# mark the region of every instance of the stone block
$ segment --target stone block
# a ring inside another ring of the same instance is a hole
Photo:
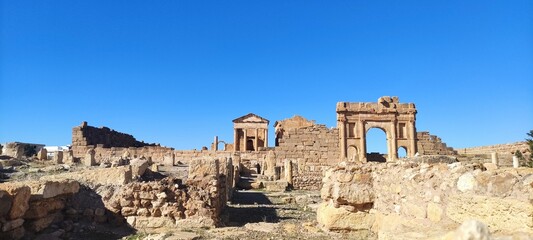
[[[317,220],[320,225],[325,229],[331,231],[368,231],[369,233],[375,220],[375,215],[364,211],[350,211],[346,208],[341,206],[336,208],[332,202],[324,202],[319,205],[317,212]]]
[[[30,187],[17,183],[2,183],[0,186],[0,190],[3,190],[9,194],[12,198],[12,204],[7,217],[9,219],[17,219],[22,217],[29,208],[29,201],[31,193]]]

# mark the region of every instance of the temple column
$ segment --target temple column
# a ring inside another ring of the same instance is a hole
[[[342,117],[339,117],[338,121],[340,144],[339,143],[341,152],[340,150],[341,155],[340,156],[341,160],[347,158],[346,139],[346,128],[345,124],[346,124],[344,116],[340,116]]]
[[[264,131],[264,147],[267,148],[268,146],[268,129],[263,129]]]
[[[258,151],[258,133],[259,131],[258,130],[260,129],[256,128],[255,130],[254,145],[254,150],[257,151]]]
[[[238,138],[238,129],[234,129],[234,143],[233,150],[234,152],[239,151],[240,147],[239,149]]]
[[[409,138],[410,143],[408,155],[408,157],[413,157],[416,153],[417,152],[416,147],[416,129],[414,123],[414,121],[409,121],[409,128],[410,140]]]
[[[397,148],[396,129],[396,121],[395,121],[391,123],[390,132],[390,140],[391,150],[389,153],[389,161],[394,161],[398,159]]]
[[[360,120],[358,124],[359,124],[360,127],[359,128],[358,127],[360,140],[359,145],[360,145],[359,148],[360,149],[359,160],[364,163],[367,162],[366,151],[367,153],[366,146],[366,133],[365,124],[363,120]]]
[[[247,130],[245,127],[243,130],[244,134],[243,139],[243,151],[247,151],[248,150],[247,147]]]

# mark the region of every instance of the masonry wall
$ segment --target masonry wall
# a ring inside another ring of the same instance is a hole
[[[292,164],[293,187],[296,189],[320,189],[323,171],[330,166],[336,165],[339,161],[339,145],[338,128],[329,129],[324,125],[313,125],[307,127],[287,129],[281,138],[278,138],[278,147],[275,148],[275,152],[278,166],[283,164],[283,160],[287,159],[291,160]]]
[[[417,150],[419,154],[424,155],[457,155],[457,151],[455,151],[452,147],[448,147],[439,137],[435,135],[431,135],[428,131],[424,132],[417,132]]]

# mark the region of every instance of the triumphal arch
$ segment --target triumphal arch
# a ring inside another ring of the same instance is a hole
[[[386,135],[388,152],[387,161],[395,161],[398,157],[398,148],[405,148],[407,157],[412,157],[417,151],[416,146],[416,130],[415,123],[417,110],[414,103],[399,103],[398,97],[393,97],[385,96],[379,98],[377,102],[360,103],[344,102],[339,102],[336,107],[337,117],[337,123],[339,131],[341,158],[345,158],[351,161],[356,161],[367,162],[366,134],[370,128],[378,128],[384,131]]]

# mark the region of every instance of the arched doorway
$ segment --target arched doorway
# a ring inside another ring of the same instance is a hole
[[[407,148],[404,146],[400,146],[397,151],[398,155],[398,158],[406,158],[407,156]]]
[[[387,138],[385,130],[375,127],[373,127],[367,130],[366,137],[366,142],[367,148],[366,156],[368,161],[379,162],[386,162],[388,155],[388,147]]]

